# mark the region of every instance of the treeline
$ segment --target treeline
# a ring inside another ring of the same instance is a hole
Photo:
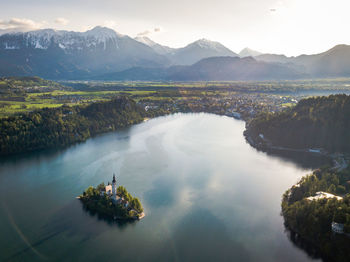
[[[301,238],[315,246],[319,253],[325,260],[336,261],[350,261],[350,252],[348,248],[350,240],[346,235],[334,235],[331,230],[331,222],[343,223],[345,233],[350,233],[350,187],[348,183],[350,179],[350,169],[339,172],[335,172],[326,168],[314,171],[314,173],[305,177],[295,186],[290,189],[284,194],[282,202],[282,212],[287,228],[298,234]],[[331,199],[307,200],[306,197],[313,196],[319,191],[337,194],[343,196],[342,200]]]
[[[43,79],[35,76],[31,77],[0,77],[0,95],[24,95],[25,93],[38,92],[49,92],[55,90],[72,90],[72,88],[64,86],[56,82],[48,80]]]
[[[294,107],[278,113],[264,113],[254,119],[248,124],[246,134],[259,140],[259,134],[263,134],[265,139],[275,145],[296,148],[322,148],[332,152],[350,152],[350,96],[344,95],[333,95],[326,97],[315,97],[302,100]]]
[[[0,119],[0,155],[5,155],[26,152],[48,148],[56,148],[72,144],[72,143],[85,141],[88,138],[97,134],[128,126],[142,121],[146,113],[144,109],[140,107],[131,99],[123,96],[120,96],[106,102],[98,102],[85,106],[64,106],[57,108],[46,108],[36,111],[6,118]]]

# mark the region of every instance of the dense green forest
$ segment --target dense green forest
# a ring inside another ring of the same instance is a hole
[[[97,102],[89,105],[73,106],[64,106],[57,108],[46,108],[23,114],[0,119],[0,154],[5,155],[31,151],[48,148],[56,148],[83,141],[90,137],[103,132],[111,131],[137,123],[141,122],[144,118],[146,113],[144,109],[136,104],[132,99],[123,96],[119,96],[109,101],[101,102]]]
[[[327,261],[350,261],[350,252],[348,248],[350,240],[346,235],[334,235],[331,230],[331,222],[335,222],[344,224],[344,231],[350,234],[350,186],[348,182],[350,179],[350,169],[348,169],[338,172],[328,168],[324,168],[315,171],[310,175],[303,177],[299,183],[291,188],[284,194],[282,204],[282,212],[287,228],[298,234],[301,238],[315,246],[320,254]],[[343,196],[343,200],[329,199],[325,198],[311,201],[305,198],[313,196],[319,191],[323,191]]]
[[[264,113],[254,119],[248,124],[246,134],[256,140],[262,140],[258,134],[263,134],[265,141],[259,141],[275,145],[296,148],[322,148],[330,152],[350,152],[350,96],[344,95],[332,95],[327,97],[315,97],[301,100],[296,106],[278,113]]]

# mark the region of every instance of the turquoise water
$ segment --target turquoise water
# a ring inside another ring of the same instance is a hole
[[[151,120],[124,130],[103,135],[63,150],[42,152],[1,159],[0,164],[0,247],[0,261],[234,261],[311,261],[303,251],[295,247],[287,237],[280,214],[280,204],[282,193],[310,170],[287,160],[256,151],[246,143],[243,134],[245,123],[228,117],[205,114],[178,114]],[[81,204],[75,197],[89,186],[112,180],[113,172],[117,177],[117,183],[123,185],[134,195],[139,197],[145,209],[146,217],[138,222],[126,224],[109,223],[84,211]]]

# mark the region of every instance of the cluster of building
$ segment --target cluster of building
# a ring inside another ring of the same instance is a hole
[[[181,99],[143,99],[139,101],[139,104],[144,107],[146,111],[153,110],[160,108],[170,111],[168,113],[177,112],[206,112],[229,116],[241,119],[247,119],[255,117],[259,112],[277,112],[282,110],[287,106],[295,105],[298,102],[296,98],[288,96],[282,96],[274,94],[250,93],[240,93],[234,92],[230,93],[225,92],[213,94],[203,95],[199,93],[193,93],[192,96],[186,96]]]
[[[129,206],[129,202],[122,197],[118,196],[117,193],[117,184],[115,176],[115,174],[113,174],[113,178],[112,183],[111,185],[108,181],[108,184],[105,188],[100,191],[101,196],[104,196],[102,195],[107,194],[111,199],[113,203],[122,205],[123,206],[126,208]]]

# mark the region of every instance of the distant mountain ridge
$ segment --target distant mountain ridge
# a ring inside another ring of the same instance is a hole
[[[230,56],[234,57],[238,56],[238,55],[220,43],[218,42],[212,41],[205,39],[201,39],[194,42],[182,48],[172,48],[165,46],[160,45],[156,43],[147,37],[137,37],[134,39],[149,46],[156,52],[159,54],[165,55],[171,62],[174,65],[191,65],[199,61],[204,58],[220,56]]]
[[[142,80],[143,79],[153,80],[162,79],[185,79],[192,81],[199,79],[231,80],[238,79],[252,80],[257,79],[290,79],[301,78],[350,77],[350,45],[339,45],[323,53],[312,55],[303,55],[295,57],[288,57],[284,55],[264,54],[248,48],[244,49],[238,54],[218,42],[202,39],[196,41],[182,48],[172,48],[161,45],[144,36],[133,38],[118,33],[111,29],[104,27],[96,27],[85,32],[77,32],[47,29],[28,32],[6,33],[0,35],[0,76],[30,76],[35,75],[50,79],[100,79],[104,76],[109,78]],[[244,58],[254,57],[253,61]]]
[[[0,75],[4,76],[11,75],[36,75],[52,79],[79,78],[111,71],[117,71],[136,66],[156,67],[169,65],[170,63],[166,57],[158,54],[151,48],[127,36],[119,34],[113,30],[101,27],[97,27],[84,33],[79,32],[59,31],[48,29],[22,33],[5,34],[0,36]]]
[[[313,77],[319,78],[320,77],[350,77],[350,45],[338,45],[325,52],[313,55],[302,55],[295,57],[288,57],[284,55],[264,54],[254,57],[259,61],[288,64],[293,64],[299,67],[300,71],[303,71]]]
[[[296,79],[305,77],[307,76],[286,65],[280,64],[269,63],[258,61],[251,57],[242,58],[226,56],[227,57],[212,57],[203,59],[193,65],[187,66],[174,66],[166,68],[144,68],[140,67],[128,69],[124,71],[102,75],[97,79],[102,80],[127,80],[132,81],[136,80],[147,81],[151,80],[182,81],[225,81],[248,80],[269,80]]]
[[[85,32],[78,32],[48,29],[27,32],[7,33],[0,35],[0,76],[25,76],[36,75],[51,79],[80,79],[112,72],[121,71],[135,67],[144,67],[148,68],[165,67],[172,65],[189,65],[195,63],[204,58],[215,56],[236,56],[236,54],[219,43],[203,39],[197,41],[183,48],[176,49],[160,45],[146,37],[138,37],[134,39],[126,35],[120,34],[111,29],[99,26]]]
[[[218,42],[211,41],[206,39],[200,39],[182,48],[177,49],[169,58],[174,64],[181,65],[191,65],[205,58],[222,56],[226,56],[237,57],[238,55],[223,45]]]
[[[255,57],[261,55],[262,55],[262,53],[258,51],[248,48],[244,48],[239,54],[240,57],[250,57],[248,56]]]

